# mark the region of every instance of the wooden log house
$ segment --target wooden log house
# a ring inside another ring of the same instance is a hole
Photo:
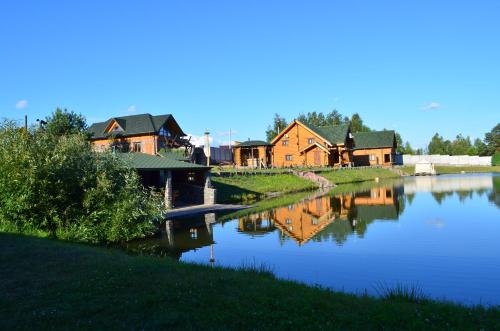
[[[256,140],[249,140],[237,144],[233,147],[234,155],[234,162],[237,167],[264,168],[270,167],[272,163],[271,159],[272,155],[272,145],[264,141]]]
[[[149,114],[138,115],[112,118],[104,122],[92,124],[89,129],[91,134],[90,141],[96,151],[112,150],[117,158],[127,166],[137,171],[144,186],[163,190],[165,199],[165,206],[169,208],[195,204],[214,204],[216,191],[211,184],[211,168],[190,162],[193,146],[173,117],[169,114],[165,115],[153,116]]]
[[[323,127],[316,127],[308,126],[297,120],[295,120],[289,125],[274,138],[272,142],[273,147],[272,152],[272,166],[279,167],[314,166],[343,166],[352,163],[352,153],[353,139],[349,125],[343,125]]]

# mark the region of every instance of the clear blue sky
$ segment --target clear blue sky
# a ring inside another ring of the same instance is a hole
[[[89,122],[132,113],[172,113],[187,132],[198,135],[209,128],[216,142],[229,139],[223,134],[231,129],[236,132],[234,139],[265,138],[265,130],[276,112],[291,120],[301,112],[338,110],[346,116],[358,111],[369,126],[379,129],[394,128],[415,146],[424,146],[436,130],[451,139],[458,133],[480,138],[500,120],[500,1],[300,1],[18,1],[3,0],[0,5],[0,117],[19,119],[27,112],[31,121],[47,115],[58,106],[69,108],[86,116]]]

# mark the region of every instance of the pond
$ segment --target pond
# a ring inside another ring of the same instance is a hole
[[[491,174],[410,177],[393,181],[340,186],[329,192],[317,192],[283,197],[258,203],[255,208],[225,215],[209,214],[166,222],[161,237],[128,243],[125,248],[136,253],[166,255],[183,261],[234,267],[248,266],[263,267],[270,270],[278,277],[360,294],[365,292],[375,295],[382,293],[384,288],[403,286],[417,288],[430,297],[469,304],[500,304],[500,176]]]

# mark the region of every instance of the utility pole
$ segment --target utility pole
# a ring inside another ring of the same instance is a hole
[[[232,145],[232,136],[231,127],[229,130],[229,150],[231,157],[231,162],[232,164],[234,160],[233,156]]]
[[[24,126],[26,133],[28,130],[28,117],[26,114],[24,117]]]

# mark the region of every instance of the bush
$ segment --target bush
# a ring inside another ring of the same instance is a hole
[[[497,166],[500,165],[500,153],[498,152],[496,152],[492,157],[492,164],[493,166]]]
[[[39,130],[26,131],[18,128],[11,122],[5,122],[0,125],[0,229],[22,233],[43,234],[60,238],[93,242],[109,242],[122,241],[145,236],[152,233],[155,228],[154,222],[161,217],[162,209],[161,198],[156,194],[143,188],[135,171],[127,168],[110,153],[95,153],[83,133],[58,136]]]

